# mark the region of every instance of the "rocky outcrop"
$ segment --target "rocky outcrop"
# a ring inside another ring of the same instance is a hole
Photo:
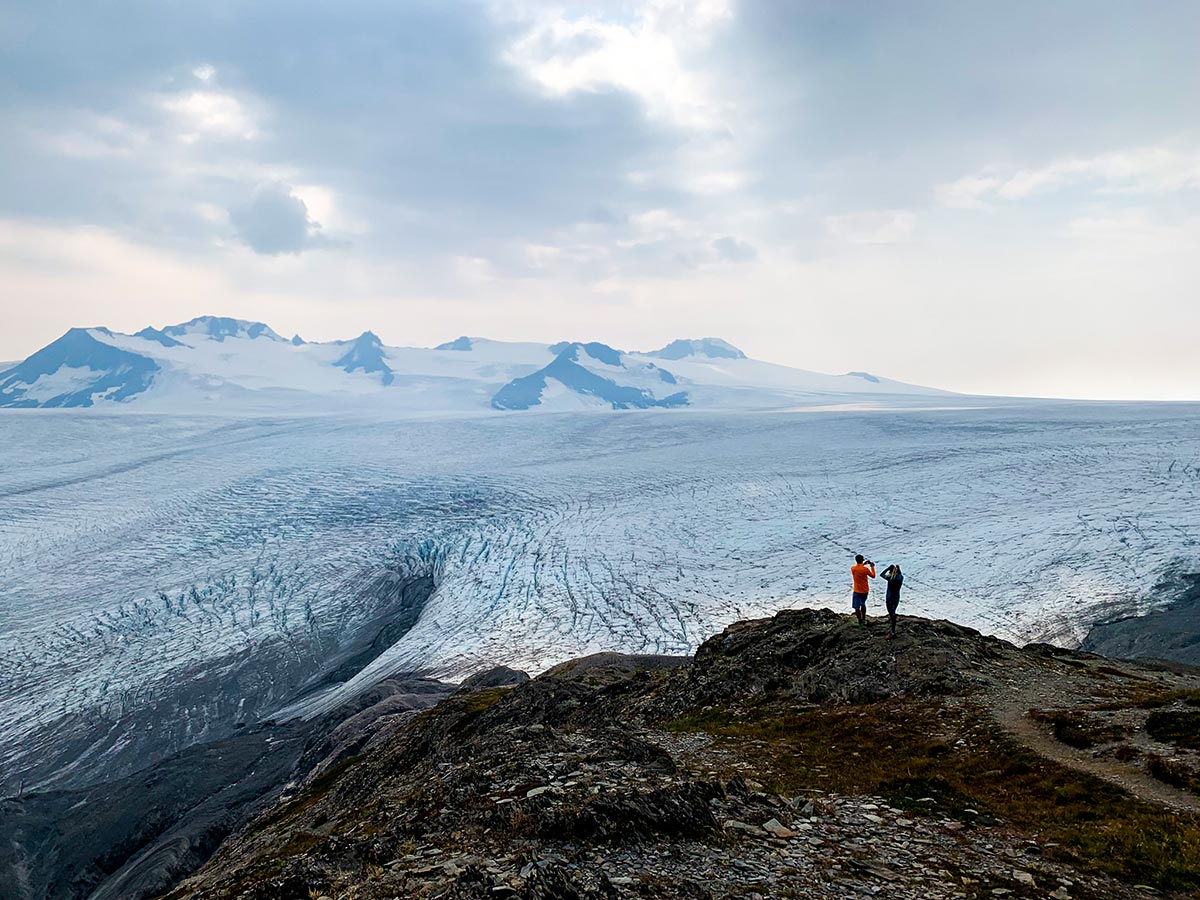
[[[470,692],[489,688],[502,687],[510,687],[530,681],[530,676],[525,672],[516,670],[506,666],[497,666],[475,673],[463,680],[460,685],[460,691]]]
[[[864,628],[848,628],[845,617],[829,610],[786,610],[769,619],[737,623],[702,644],[671,702],[679,709],[718,703],[729,703],[762,694],[811,703],[833,702],[862,703],[897,696],[918,697],[968,693],[985,683],[998,668],[1010,669],[1023,665],[1022,652],[1010,644],[946,621],[912,620],[909,653],[880,652],[878,632]]]
[[[1139,667],[1042,646],[1021,649],[946,622],[903,618],[900,638],[825,611],[800,610],[733,626],[704,644],[693,660],[603,654],[568,663],[514,687],[493,683],[521,679],[489,672],[431,710],[401,718],[379,717],[368,734],[228,839],[207,865],[168,895],[173,900],[355,898],[660,898],[889,896],[897,898],[1038,897],[1114,900],[1134,896],[1136,882],[1185,897],[1200,886],[1195,846],[1200,827],[1193,815],[1144,802],[1119,786],[1042,755],[1007,727],[1000,708],[1036,684],[1038,699],[1089,707],[1099,698],[1133,722],[1144,704],[1175,711],[1163,734],[1187,731],[1187,704],[1200,696],[1200,673]],[[1122,755],[1108,732],[1097,746]]]

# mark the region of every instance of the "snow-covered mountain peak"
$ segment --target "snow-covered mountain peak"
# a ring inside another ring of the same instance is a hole
[[[433,349],[441,351],[459,351],[468,352],[473,349],[475,340],[467,336],[461,336],[453,340],[438,345]]]
[[[0,374],[0,406],[21,407],[91,407],[98,401],[124,401],[146,390],[160,367],[151,359],[122,349],[100,338],[112,338],[114,333],[104,328],[72,328],[61,337],[14,367]]]
[[[539,351],[553,352],[547,345],[528,342],[516,342],[493,339],[479,336],[464,335],[436,345],[431,350],[443,352],[447,351],[469,353],[484,351],[489,354],[501,351],[505,348],[514,348],[521,347],[527,350],[537,347]]]
[[[356,346],[383,348],[382,340],[372,330],[367,330],[357,337],[348,341],[337,341],[338,345],[352,344]]]
[[[677,380],[670,372],[598,342],[561,342],[548,348],[557,355],[550,363],[532,374],[513,380],[498,391],[491,402],[494,408],[505,410],[525,410],[533,408],[556,411],[593,408],[632,409],[687,406],[690,402],[688,392],[676,390]]]
[[[587,357],[606,366],[618,367],[622,366],[622,352],[600,342],[570,342],[565,341],[552,345],[549,349],[558,356],[579,362],[585,362]]]
[[[677,339],[659,350],[647,353],[645,355],[668,360],[676,360],[692,357],[705,357],[715,359],[747,359],[746,355],[741,350],[724,340],[712,337],[697,339]]]
[[[250,339],[265,338],[276,341],[284,341],[284,339],[264,323],[217,316],[201,316],[184,323],[163,328],[160,333],[172,338],[189,337],[204,337],[220,342],[229,337],[241,337]]]
[[[356,339],[349,343],[349,350],[333,364],[349,373],[360,371],[369,374],[378,374],[383,385],[391,385],[395,379],[394,373],[388,362],[381,339],[370,330],[364,332]]]

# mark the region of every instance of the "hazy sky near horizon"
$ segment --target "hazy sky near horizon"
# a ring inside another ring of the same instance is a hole
[[[369,327],[390,344],[429,346],[465,333],[502,339],[602,341],[626,349],[652,349],[676,337],[722,336],[755,357],[821,371],[861,370],[962,391],[1078,397],[1200,399],[1200,4],[1192,0],[960,2],[716,0],[551,4],[518,0],[298,3],[0,0],[0,360],[22,358],[76,324],[130,331],[212,313],[256,320],[312,340],[353,337]]]

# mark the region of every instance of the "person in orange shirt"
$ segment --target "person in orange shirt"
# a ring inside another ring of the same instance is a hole
[[[860,625],[866,625],[866,608],[870,587],[869,580],[876,577],[874,562],[865,559],[861,553],[855,556],[856,564],[851,567],[852,583],[852,610]]]

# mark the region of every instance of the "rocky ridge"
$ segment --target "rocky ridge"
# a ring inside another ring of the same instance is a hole
[[[1040,645],[1022,649],[945,622],[905,618],[896,640],[828,611],[799,610],[732,626],[702,645],[694,659],[601,655],[565,664],[525,683],[518,673],[485,673],[431,710],[390,722],[379,718],[370,733],[313,767],[311,776],[227,840],[203,868],[167,895],[171,900],[411,898],[788,898],[1039,898],[1097,900],[1146,896],[1195,896],[1200,886],[1200,823],[1187,803],[1195,798],[1194,704],[1200,703],[1200,672],[1194,669],[1126,663]],[[1011,723],[1012,708],[1033,698],[1041,704],[1020,717],[1034,733],[1064,748],[1054,759],[1036,750]],[[1139,789],[1168,763],[1178,793],[1142,798]],[[1100,727],[1120,717],[1122,729]]]

